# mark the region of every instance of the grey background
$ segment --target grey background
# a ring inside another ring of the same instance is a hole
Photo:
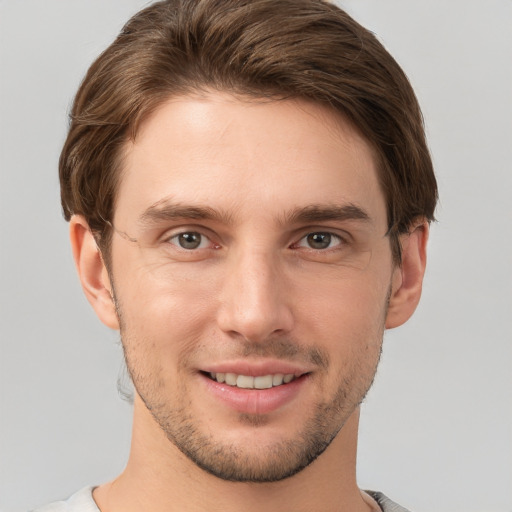
[[[416,512],[503,512],[512,510],[512,239],[511,235],[512,155],[512,0],[347,0],[341,4],[378,35],[408,73],[422,104],[442,198],[431,237],[429,263],[422,302],[414,318],[406,326],[387,333],[383,360],[375,386],[363,407],[358,472],[361,487],[379,489]],[[0,505],[1,512],[25,510],[48,501],[63,498],[83,486],[108,480],[122,469],[129,449],[131,410],[117,395],[116,380],[122,362],[117,335],[100,325],[82,295],[72,264],[65,223],[61,218],[56,168],[59,152],[65,136],[68,109],[73,95],[89,63],[113,38],[128,17],[146,3],[140,0],[0,0]]]

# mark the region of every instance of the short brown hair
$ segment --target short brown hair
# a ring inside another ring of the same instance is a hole
[[[437,196],[437,186],[425,137],[421,111],[409,81],[397,63],[373,35],[335,5],[321,0],[167,0],[155,3],[132,17],[115,40],[90,67],[77,93],[72,110],[70,128],[60,159],[61,198],[65,219],[69,220],[72,214],[83,214],[103,250],[108,251],[122,149],[128,139],[134,138],[141,121],[169,97],[204,89],[215,89],[253,97],[288,98],[305,98],[327,105],[350,120],[372,146],[377,156],[380,183],[387,202],[388,225],[395,261],[401,261],[398,234],[405,233],[417,218],[433,220]]]

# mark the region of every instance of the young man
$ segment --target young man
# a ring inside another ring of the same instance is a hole
[[[84,291],[103,324],[120,330],[126,361],[135,388],[132,450],[126,469],[113,482],[80,491],[67,502],[50,505],[44,511],[169,511],[240,510],[339,511],[404,510],[380,493],[358,489],[355,474],[359,406],[372,383],[379,359],[384,329],[399,326],[412,315],[421,295],[429,223],[433,218],[437,191],[417,101],[404,73],[373,35],[332,4],[318,0],[173,0],[155,3],[132,18],[115,41],[91,67],[75,98],[69,133],[60,160],[62,202],[66,219],[70,221],[71,244]]]

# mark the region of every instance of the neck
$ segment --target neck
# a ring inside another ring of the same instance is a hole
[[[120,476],[113,481],[95,489],[94,498],[102,512],[133,512],[143,510],[155,512],[169,512],[178,511],[197,512],[206,510],[232,512],[243,510],[247,512],[260,512],[265,509],[295,512],[318,510],[324,512],[350,511],[355,512],[368,512],[370,508],[357,487],[355,474],[359,409],[354,412],[325,452],[306,468],[292,477],[273,483],[243,483],[226,481],[211,475],[198,467],[185,456],[167,439],[140,400],[136,398],[134,406],[134,421],[131,454],[126,468]]]

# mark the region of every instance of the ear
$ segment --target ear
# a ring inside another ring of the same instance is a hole
[[[70,238],[75,264],[84,293],[101,321],[112,329],[119,329],[119,324],[113,297],[111,284],[107,270],[96,242],[87,222],[82,215],[74,215],[70,221]]]
[[[413,314],[420,300],[422,285],[426,264],[426,249],[429,232],[429,225],[427,221],[422,220],[412,226],[408,234],[401,235],[400,240],[402,251],[402,264],[396,267],[393,274],[391,295],[385,325],[387,329],[398,327],[407,321]]]

